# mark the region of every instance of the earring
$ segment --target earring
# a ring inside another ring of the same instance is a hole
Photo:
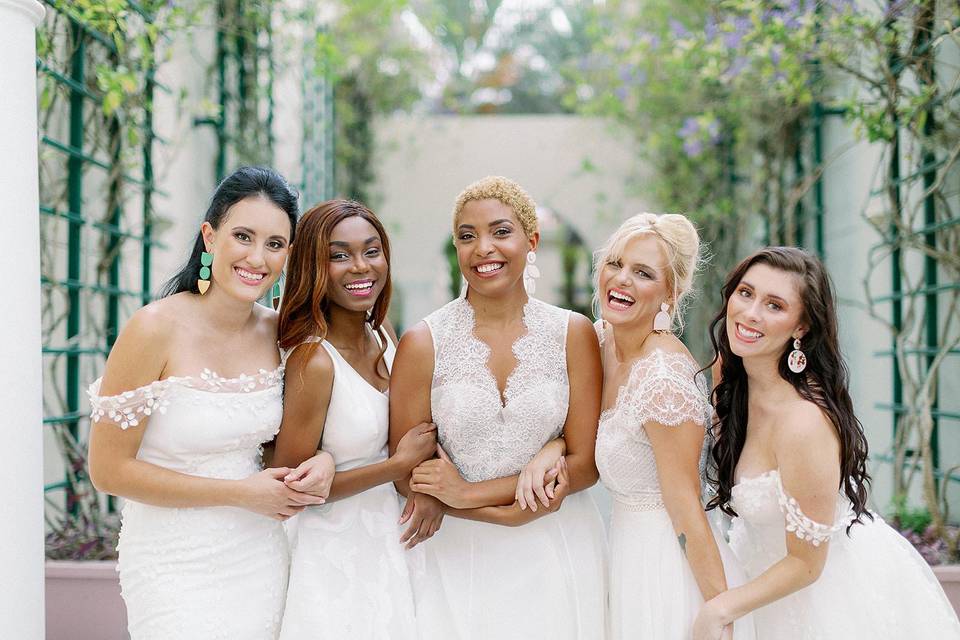
[[[536,259],[536,253],[531,250],[526,254],[526,265],[524,269],[523,277],[524,287],[527,294],[531,296],[535,293],[536,285],[536,279],[540,277],[540,273],[539,268],[535,265]]]
[[[807,359],[803,351],[800,350],[801,344],[800,338],[795,338],[793,344],[793,349],[788,356],[787,363],[790,370],[795,373],[800,373],[804,371],[807,365]]]
[[[201,266],[197,283],[198,290],[201,295],[205,294],[210,285],[211,271],[211,267],[213,260],[213,254],[206,251],[203,251],[200,258]]]
[[[671,319],[668,311],[670,306],[665,302],[661,303],[660,311],[655,315],[654,322],[653,331],[659,333],[665,333],[670,332],[671,326]]]
[[[271,301],[273,309],[277,310],[280,304],[282,291],[281,286],[279,280],[273,284],[271,295]]]

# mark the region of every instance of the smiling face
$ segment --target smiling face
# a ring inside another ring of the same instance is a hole
[[[803,318],[804,312],[799,289],[800,281],[798,275],[757,262],[746,271],[727,302],[726,325],[727,336],[732,352],[743,359],[779,359],[787,346],[797,337],[802,337],[806,330]]]
[[[212,286],[230,296],[245,301],[253,302],[264,296],[280,275],[288,254],[291,225],[287,214],[269,200],[255,196],[240,201],[231,206],[222,220],[218,229],[214,229],[207,221],[202,224],[201,229],[206,251],[214,255],[211,278]]]
[[[368,311],[375,305],[388,280],[389,270],[380,235],[372,224],[358,214],[344,219],[332,229],[329,250],[327,295],[331,303],[351,311]]]
[[[470,200],[462,207],[455,233],[455,241],[460,269],[469,286],[482,295],[494,297],[505,294],[520,283],[525,266],[527,253],[536,249],[539,236],[536,232],[529,239],[512,209],[497,199]]]
[[[602,318],[612,325],[653,327],[653,319],[663,302],[672,304],[668,262],[662,241],[653,233],[641,233],[629,239],[617,255],[610,255],[602,267],[599,274],[600,308]]]

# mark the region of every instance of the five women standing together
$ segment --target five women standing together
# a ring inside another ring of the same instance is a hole
[[[641,214],[626,221],[596,255],[598,323],[530,297],[539,235],[534,202],[515,182],[490,177],[469,186],[455,202],[452,232],[466,292],[397,339],[386,317],[391,292],[389,239],[377,216],[355,201],[322,202],[297,221],[296,193],[272,169],[242,168],[218,186],[190,259],[160,299],[134,314],[110,355],[103,379],[91,385],[90,473],[99,489],[125,497],[119,568],[132,638],[697,638],[960,638],[960,624],[926,564],[905,540],[867,510],[866,440],[852,410],[837,334],[833,294],[822,263],[799,249],[770,248],[749,257],[730,276],[712,333],[723,373],[711,396],[698,366],[672,331],[680,322],[699,259],[698,233],[683,216]],[[586,489],[599,478],[615,498],[607,550],[602,521]],[[717,488],[710,504],[735,517],[728,539],[708,521],[701,500],[704,476]],[[280,315],[254,303],[272,287],[286,262],[287,280]]]

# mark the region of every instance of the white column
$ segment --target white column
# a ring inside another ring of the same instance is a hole
[[[0,528],[0,616],[3,637],[38,640],[44,637],[44,557],[41,348],[36,67],[35,30],[45,12],[37,0],[0,0],[0,183],[0,221],[6,241],[0,252],[0,273],[5,273],[3,320],[0,325],[0,426],[5,451],[0,464],[0,499],[3,513]]]

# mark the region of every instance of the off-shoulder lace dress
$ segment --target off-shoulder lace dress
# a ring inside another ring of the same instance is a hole
[[[602,637],[604,628],[603,526],[594,502],[584,491],[567,497],[559,511],[517,528],[446,517],[439,532],[411,553],[420,639],[538,638],[587,640]],[[566,342],[569,312],[531,298],[522,311],[526,332],[512,345],[517,365],[507,381],[504,403],[488,363],[491,348],[474,335],[474,311],[467,299],[460,297],[426,318],[434,343],[435,362],[431,391],[431,406],[440,441],[466,480],[479,481],[518,474],[546,442],[563,432],[570,394],[567,371]]]
[[[231,640],[275,638],[280,625],[287,578],[288,557],[286,539],[281,522],[235,507],[167,508],[126,500],[123,505],[118,568],[132,640],[209,639]],[[91,419],[121,429],[144,429],[138,459],[189,475],[226,479],[242,479],[261,470],[261,444],[273,438],[282,420],[282,365],[275,370],[226,379],[207,369],[197,376],[171,377],[113,396],[100,396],[100,379],[90,385]]]
[[[617,392],[615,404],[603,412],[600,418],[595,455],[601,481],[614,498],[610,525],[609,600],[609,639],[640,638],[655,640],[673,640],[691,637],[693,622],[703,602],[699,589],[663,501],[655,453],[646,429],[652,422],[670,428],[689,422],[706,428],[712,416],[705,382],[695,362],[685,353],[674,353],[658,349],[633,363],[626,381]],[[728,584],[735,585],[744,582],[742,571],[722,537],[715,533]],[[748,617],[734,624],[735,639],[754,640],[752,618]],[[598,335],[604,340],[603,326],[597,323]]]
[[[398,523],[401,512],[397,492],[391,482],[324,505],[310,507],[289,521],[296,530],[281,640],[310,640],[314,638],[388,640],[413,640],[415,633],[413,594],[403,547],[399,542],[402,530]],[[338,472],[372,464],[386,459],[389,421],[388,396],[372,386],[344,359],[331,343],[321,341],[333,362],[334,380],[321,442],[322,448],[333,456]],[[383,356],[388,368],[392,368],[395,347],[390,342]]]
[[[829,523],[817,522],[804,514],[803,507],[785,490],[779,471],[775,469],[754,477],[743,478],[733,487],[731,505],[738,514],[730,529],[730,544],[751,579],[757,577],[786,556],[786,538],[794,537],[814,546],[829,545],[827,560],[821,575],[813,584],[758,610],[754,614],[759,638],[774,640],[828,640],[852,638],[876,640],[927,639],[960,639],[960,623],[930,568],[909,542],[874,514],[874,520],[853,524],[848,535],[847,530],[854,516],[849,500],[840,492],[834,519]]]

